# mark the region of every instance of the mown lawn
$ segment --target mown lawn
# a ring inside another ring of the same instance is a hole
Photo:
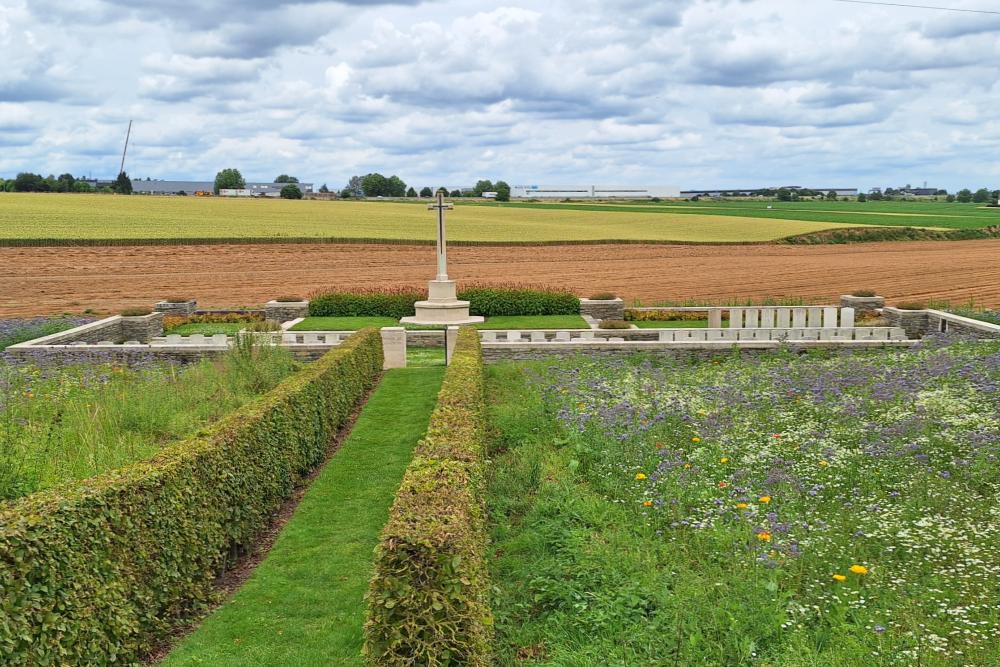
[[[499,665],[653,665],[777,667],[993,666],[1000,651],[1000,598],[997,507],[1000,499],[996,462],[1000,447],[1000,344],[961,344],[902,352],[844,356],[779,354],[756,359],[722,356],[713,361],[586,360],[491,366],[488,389],[495,434],[487,489]]]
[[[443,377],[444,367],[389,370],[368,402],[345,442],[312,484],[268,555],[241,589],[177,647],[162,664],[168,666],[193,665],[245,667],[251,665],[306,667],[362,665],[362,628],[365,615],[364,597],[372,571],[373,550],[414,446],[425,430]]]
[[[248,323],[187,323],[169,329],[165,329],[164,334],[167,335],[174,334],[186,336],[193,334],[213,335],[220,334],[234,335],[243,329],[249,326]]]
[[[478,329],[520,329],[524,330],[537,329],[584,329],[589,328],[585,321],[579,315],[548,315],[546,316],[500,316],[487,318],[485,322],[473,326]],[[352,331],[367,327],[397,327],[402,325],[396,319],[385,317],[308,317],[293,327],[292,331]],[[410,330],[434,330],[443,328],[407,324],[402,326]]]

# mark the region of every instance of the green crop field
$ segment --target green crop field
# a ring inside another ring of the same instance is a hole
[[[985,207],[979,204],[966,204],[938,202],[879,201],[866,203],[817,201],[787,202],[753,201],[688,202],[632,203],[619,204],[609,203],[553,203],[533,202],[501,204],[479,204],[487,206],[573,211],[640,213],[656,215],[677,215],[712,216],[777,220],[809,221],[823,223],[839,223],[849,226],[869,225],[899,227],[903,226],[957,229],[977,229],[1000,224],[1000,209]]]
[[[434,213],[415,203],[387,202],[302,201],[176,197],[120,197],[101,195],[8,194],[0,195],[0,242],[91,240],[112,243],[133,240],[219,239],[228,241],[279,239],[373,240],[430,242],[435,236]],[[857,225],[861,223],[885,224],[881,217],[860,215],[837,221],[839,214],[804,211],[800,221],[791,212],[779,219],[764,207],[732,210],[707,206],[684,207],[655,205],[615,206],[528,204],[481,206],[459,203],[448,219],[450,239],[461,242],[530,242],[591,241],[766,242],[786,237]],[[937,217],[921,218],[885,216],[891,223],[947,227],[956,220]]]

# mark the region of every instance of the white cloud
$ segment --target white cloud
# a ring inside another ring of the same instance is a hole
[[[7,0],[0,16],[0,137],[0,176],[22,170],[112,174],[129,118],[136,120],[128,171],[140,176],[209,178],[222,166],[236,166],[253,179],[285,172],[337,186],[353,173],[375,170],[398,174],[415,185],[457,184],[485,177],[519,181],[624,180],[697,186],[744,187],[805,180],[863,187],[929,180],[942,187],[959,187],[995,172],[1000,128],[993,109],[1000,94],[1000,23],[988,18],[784,0],[663,0],[523,0],[486,9],[473,1],[255,0],[235,6],[218,0],[83,0],[66,8],[51,0]]]

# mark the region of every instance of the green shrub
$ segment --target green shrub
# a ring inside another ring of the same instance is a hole
[[[613,300],[618,297],[613,293],[607,292],[600,293],[594,294],[589,297],[590,300]]]
[[[371,665],[484,666],[491,665],[493,621],[489,605],[490,587],[486,555],[487,537],[481,494],[485,450],[484,371],[478,332],[463,327],[424,440],[418,444],[413,461],[407,469],[376,552],[374,576],[367,594],[368,616],[365,626],[365,652]]]
[[[550,315],[565,315],[580,314],[580,299],[569,290],[548,287],[512,284],[506,285],[483,285],[473,284],[459,291],[458,298],[470,302],[470,311],[472,315],[487,316]]]
[[[359,317],[382,316],[397,319],[415,314],[414,302],[426,299],[426,291],[413,287],[400,287],[387,289],[329,292],[312,295],[309,306],[309,315],[315,317],[319,316],[338,317]]]
[[[305,301],[307,299],[297,296],[282,296],[273,300],[279,303],[293,303]]]
[[[901,310],[923,310],[927,308],[926,304],[922,302],[905,302],[897,305],[896,307]]]
[[[599,329],[629,329],[633,326],[629,322],[622,320],[602,320],[599,325]]]
[[[169,447],[154,459],[50,491],[37,493],[0,507],[0,588],[4,613],[0,617],[0,663],[7,665],[137,663],[144,650],[168,637],[175,627],[196,615],[212,597],[213,581],[234,555],[251,545],[301,477],[321,461],[336,430],[343,425],[382,370],[381,338],[375,329],[360,332],[259,399],[247,405],[192,438]]]
[[[867,298],[876,296],[876,291],[868,289],[864,289],[862,290],[856,290],[851,293],[851,296],[858,297],[862,297]]]
[[[127,308],[122,310],[121,315],[126,317],[143,316],[149,315],[153,312],[151,308],[137,307]]]
[[[561,288],[513,284],[471,284],[460,290],[456,296],[460,299],[469,301],[471,314],[489,317],[516,315],[555,315],[578,314],[580,306],[579,298],[569,291]],[[415,314],[414,303],[427,298],[426,289],[421,287],[405,286],[388,289],[324,292],[313,295],[309,308],[309,315],[339,317],[382,316],[397,319]]]

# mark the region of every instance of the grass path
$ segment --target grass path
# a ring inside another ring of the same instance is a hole
[[[373,550],[415,443],[424,433],[443,377],[444,367],[389,370],[363,410],[346,441],[312,485],[265,560],[237,594],[210,617],[160,664],[174,667],[182,665],[243,666],[252,665],[302,667],[336,665],[362,665],[363,598],[371,575]]]

